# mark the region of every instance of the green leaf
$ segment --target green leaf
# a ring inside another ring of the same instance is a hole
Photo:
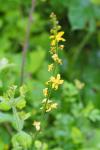
[[[10,64],[7,58],[2,58],[0,61],[0,71],[5,70],[3,69],[9,68],[13,66],[14,66],[14,64]]]
[[[72,138],[74,143],[77,144],[81,143],[83,139],[83,136],[79,128],[75,127],[73,127],[72,130]]]
[[[23,147],[21,148],[27,149],[31,146],[32,142],[32,139],[30,135],[23,131],[21,131],[19,132],[12,137],[12,143],[14,148],[19,147]]]
[[[0,123],[7,122],[13,122],[13,118],[11,114],[7,113],[6,114],[1,112],[0,113]]]
[[[76,3],[72,3],[71,6],[68,6],[69,8],[68,16],[73,30],[80,29],[87,29],[91,32],[95,31],[96,27],[96,20],[95,11],[95,7],[91,6],[91,4],[89,0],[85,1],[86,0],[82,0],[80,1],[76,0]]]
[[[4,101],[6,102],[0,102],[0,110],[7,111],[11,109],[11,108],[8,102]]]
[[[86,23],[86,19],[84,13],[84,9],[83,11],[82,7],[78,7],[74,8],[71,8],[69,11],[68,16],[73,30],[78,29],[83,29],[84,28]]]
[[[93,122],[98,121],[100,121],[100,111],[97,109],[96,109],[92,110],[92,111],[89,116],[89,117]]]
[[[45,57],[45,51],[41,48],[39,47],[37,51],[30,52],[29,54],[29,58],[28,61],[29,59],[27,66],[28,71],[32,73],[35,73],[41,66]]]
[[[19,97],[17,100],[19,101],[16,101],[16,107],[19,109],[23,109],[26,105],[26,101],[27,100],[23,99],[23,97]]]
[[[49,71],[48,73],[48,62],[44,62],[39,70],[37,74],[37,78],[42,82],[44,83],[49,79],[51,74],[50,73]]]

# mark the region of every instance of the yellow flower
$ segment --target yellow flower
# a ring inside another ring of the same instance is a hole
[[[55,39],[51,41],[51,46],[55,46],[56,44],[56,40]]]
[[[62,60],[58,58],[57,62],[59,63],[57,64],[62,64]]]
[[[44,111],[49,112],[52,110],[57,108],[58,104],[57,103],[53,103],[52,100],[43,99],[42,104],[45,105],[40,108],[41,109],[43,110],[46,103],[46,110]]]
[[[56,35],[56,39],[59,43],[59,41],[64,41],[66,40],[62,37],[64,33],[65,32],[61,31],[57,33],[59,34]]]
[[[59,55],[55,54],[53,55],[52,56],[53,60],[56,61],[58,60],[58,56]]]
[[[51,103],[47,105],[46,112],[49,112],[54,109],[57,109],[58,104],[56,103]]]
[[[53,11],[50,15],[50,18],[56,18],[56,16]]]
[[[51,64],[49,65],[48,66],[48,70],[49,72],[53,70],[54,66],[55,65]]]
[[[64,33],[65,32],[62,31],[58,32],[56,36],[55,35],[51,35],[50,38],[52,39],[51,44],[53,47],[56,43],[57,40],[57,42],[61,41],[65,41],[66,40],[62,37]]]
[[[34,125],[37,131],[41,130],[40,129],[40,122],[38,121],[34,121],[33,125]]]
[[[53,83],[52,84],[52,88],[56,90],[57,90],[59,85],[63,84],[64,81],[59,79],[61,78],[59,73],[58,75],[57,73],[57,77],[52,77],[54,76],[51,77],[49,82]]]
[[[42,104],[46,103],[47,99],[45,99],[47,98],[43,99],[42,103],[44,103]],[[49,100],[48,99],[48,103],[51,103],[53,101]]]
[[[60,45],[59,47],[62,51],[64,49],[64,45]]]
[[[53,54],[52,57],[53,60],[59,64],[62,64],[62,60],[59,58],[57,54]]]
[[[43,93],[45,97],[48,96],[48,88],[44,88],[46,89],[43,89]]]
[[[50,53],[52,54],[56,52],[56,49],[54,45],[52,48],[51,46]]]
[[[52,103],[51,105],[51,109],[57,109],[58,104],[56,103]]]

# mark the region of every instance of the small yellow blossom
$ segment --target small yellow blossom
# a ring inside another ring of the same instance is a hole
[[[45,99],[47,98],[43,99],[42,103],[46,103],[47,99]],[[48,103],[51,103],[53,101],[49,100],[48,99]]]
[[[65,41],[66,40],[62,37],[64,33],[65,32],[61,31],[60,32],[59,31],[55,37],[55,35],[51,35],[50,38],[56,40],[57,40],[57,42],[61,41]]]
[[[51,105],[51,109],[57,109],[58,104],[56,103],[52,103]]]
[[[55,46],[51,46],[50,51],[51,55],[52,54],[56,52],[56,50]]]
[[[53,54],[52,57],[53,60],[59,64],[62,64],[62,60],[59,58],[57,54]]]
[[[55,46],[52,46],[50,50],[50,53],[53,54],[57,51],[56,50]]]
[[[49,72],[53,70],[54,66],[55,65],[51,64],[49,65],[48,66],[48,70]]]
[[[58,55],[56,54],[55,53],[52,57],[54,61],[57,61],[58,59]]]
[[[45,98],[44,100],[43,98],[42,104],[45,105],[46,103],[46,110],[48,107],[52,102],[51,100]],[[43,106],[39,109],[43,110],[45,108]]]
[[[83,87],[86,85],[83,83],[82,83],[77,79],[75,79],[75,86],[78,87],[76,88],[80,90],[84,88]]]
[[[45,107],[45,102],[46,104],[46,108],[45,112],[50,112],[52,110],[57,108],[58,104],[51,101],[52,100],[43,99],[42,104],[43,102],[43,104]],[[40,107],[42,108],[39,109],[44,109],[44,107]]]
[[[56,40],[55,39],[51,41],[51,46],[55,46],[56,44]]]
[[[51,107],[50,106],[48,107],[47,105],[46,112],[50,112],[51,111]]]
[[[57,64],[62,64],[62,60],[60,59],[59,58],[57,62],[59,63]]]
[[[40,129],[40,122],[38,121],[34,121],[33,125],[34,125],[37,131],[41,130]]]
[[[57,90],[59,85],[63,84],[64,81],[59,79],[61,78],[59,73],[58,75],[57,73],[57,77],[52,77],[54,76],[51,77],[49,82],[53,83],[52,84],[52,88],[56,90]]]
[[[55,18],[56,16],[53,11],[50,15],[50,18]]]
[[[64,41],[66,40],[62,37],[64,33],[65,32],[61,31],[57,33],[59,34],[56,35],[56,39],[59,43],[59,41]]]
[[[44,88],[46,89],[43,89],[43,93],[46,98],[48,95],[48,88]]]
[[[49,112],[54,109],[57,109],[58,104],[56,103],[52,103],[48,105],[47,104],[46,112]]]
[[[50,51],[51,57],[53,61],[53,63],[49,65],[48,66],[48,70],[49,72],[53,70],[54,72],[51,73],[55,74],[55,70],[56,70],[58,64],[62,64],[62,60],[60,59],[58,50],[61,49],[59,50],[63,50],[64,46],[65,45],[60,45],[60,42],[66,41],[65,40],[63,37],[64,33],[63,31],[59,31],[61,30],[61,26],[59,26],[59,23],[57,19],[55,14],[53,13],[50,15],[51,19],[51,20],[53,27],[50,31],[51,36],[50,37],[51,41],[50,46]],[[64,81],[61,79],[60,74],[58,74],[55,76],[52,75],[48,81],[46,83],[47,86],[45,86],[49,88],[45,88],[43,91],[43,93],[45,97],[45,99],[43,99],[42,103],[42,107],[39,109],[41,109],[45,112],[49,112],[53,109],[56,109],[58,105],[58,104],[53,102],[50,100],[48,99],[51,97],[52,89],[57,90],[59,87],[59,85],[63,84]],[[37,123],[37,121],[35,124],[36,127]]]
[[[56,45],[56,42],[64,41],[66,40],[62,37],[64,33],[65,32],[62,31],[58,32],[56,36],[55,35],[51,35],[50,38],[52,39],[51,44],[52,46]]]
[[[60,45],[59,47],[62,51],[64,49],[64,45]]]

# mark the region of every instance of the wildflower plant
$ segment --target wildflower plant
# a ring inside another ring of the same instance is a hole
[[[51,95],[53,91],[57,91],[60,85],[62,85],[64,81],[61,78],[60,72],[59,74],[57,71],[57,69],[59,65],[62,65],[62,60],[59,55],[62,50],[63,50],[64,46],[63,44],[62,46],[62,42],[66,41],[65,40],[63,37],[64,32],[62,30],[61,32],[61,27],[58,22],[56,15],[53,13],[51,13],[50,17],[52,25],[52,29],[50,31],[50,56],[52,61],[51,64],[48,65],[48,72],[52,73],[51,74],[51,76],[48,81],[47,80],[45,84],[46,86],[43,90],[43,92],[44,98],[42,102],[42,105],[41,109],[43,110],[43,114],[44,114],[53,110],[54,109],[56,109],[58,105],[57,103],[52,101],[52,97]],[[38,132],[38,128],[40,131],[40,127],[37,126],[41,125],[41,122],[36,122],[36,120],[33,124]]]
[[[62,64],[62,61],[59,55],[59,54],[64,47],[64,45],[60,45],[62,44],[59,42],[63,42],[66,40],[63,37],[64,32],[62,30],[61,32],[61,27],[58,22],[56,15],[53,13],[51,13],[50,17],[52,25],[52,28],[50,32],[51,36],[50,34],[50,54],[52,61],[52,63],[48,65],[48,71],[51,72],[52,75],[46,83],[46,87],[47,88],[43,89],[43,94],[45,98],[42,103],[43,103],[43,105],[42,109],[44,109],[44,112],[48,112],[52,110],[53,109],[57,108],[57,103],[52,102],[51,99],[51,95],[52,91],[58,90],[59,87],[62,83],[63,85],[63,79],[62,81],[61,76],[58,72],[57,74],[57,67]]]
[[[23,131],[24,125],[24,121],[31,115],[28,113],[21,113],[23,112],[22,110],[26,105],[25,94],[27,90],[26,91],[26,86],[22,86],[20,87],[18,93],[19,91],[19,95],[20,96],[16,97],[16,93],[18,89],[17,86],[13,85],[14,86],[10,86],[8,90],[2,95],[4,96],[0,96],[0,110],[5,111],[7,111],[12,110],[13,114],[13,125],[17,132],[14,136],[13,134],[12,140],[13,150],[19,150],[24,148],[25,149],[29,148],[31,146],[32,140],[31,136],[25,132]],[[25,141],[26,139],[26,143]]]
[[[12,136],[12,149],[15,150],[26,150],[30,148],[31,148],[32,142],[32,136],[25,132],[24,129],[25,120],[30,117],[30,113],[26,113],[23,111],[23,107],[24,109],[26,105],[26,99],[25,94],[26,96],[27,89],[25,85],[21,85],[20,87],[13,85],[14,86],[10,86],[6,92],[1,96],[0,97],[0,110],[3,111],[11,111],[13,115],[12,123],[14,128],[15,128],[16,132],[17,133]],[[51,64],[48,65],[48,72],[50,72],[51,76],[45,84],[45,88],[43,90],[43,94],[44,98],[42,101],[42,105],[41,109],[43,113],[42,112],[43,115],[57,108],[58,104],[52,100],[52,92],[58,90],[60,85],[62,85],[64,81],[61,78],[61,76],[59,72],[58,74],[57,67],[58,69],[59,65],[62,65],[62,60],[59,55],[62,50],[63,50],[64,46],[64,45],[61,44],[66,40],[63,37],[64,32],[62,30],[61,32],[61,27],[59,24],[55,14],[53,12],[50,16],[52,25],[53,26],[50,32],[50,57],[52,61]],[[34,121],[33,123],[34,127],[35,125],[36,131],[41,131],[41,125],[42,121]],[[6,63],[8,68],[8,61],[7,61],[4,59],[1,63],[3,67],[1,68],[5,68]]]
[[[80,2],[72,0],[70,4],[66,5],[68,0],[50,1],[42,0],[38,1],[34,0],[28,1],[28,0],[20,2],[20,0],[16,0],[11,3],[7,0],[0,4],[0,29],[1,33],[0,46],[0,150],[65,150],[69,149],[78,150],[89,150],[87,149],[95,150],[100,149],[100,101],[99,103],[100,96],[99,79],[98,75],[99,71],[99,58],[100,34],[99,30],[100,24],[100,13],[99,5],[92,2],[100,0],[90,0],[85,6],[83,0]],[[59,71],[63,63],[63,59],[61,59],[61,53],[63,53],[65,39],[64,38],[64,32],[63,32],[55,14],[53,12],[50,17],[52,27],[50,31],[50,38],[48,38],[48,32],[44,31],[47,26],[47,13],[54,9],[59,8],[55,11],[61,16],[65,28],[66,23],[70,24],[66,30],[67,34],[68,32],[69,49],[64,57],[64,67],[63,65],[64,82]],[[45,60],[46,49],[48,49],[48,43],[50,42],[49,60]],[[83,80],[82,82],[77,79],[77,74],[79,79]],[[28,84],[28,94],[26,87]],[[59,103],[56,97],[60,99]],[[41,9],[46,8],[42,12]],[[72,8],[80,8],[78,10]],[[36,5],[36,11],[34,10]],[[67,15],[65,14],[67,9]],[[47,68],[47,62],[49,63]],[[67,64],[67,70],[65,69]],[[73,80],[73,83],[69,82]],[[60,108],[58,108],[60,102]],[[66,18],[67,22],[65,22]]]

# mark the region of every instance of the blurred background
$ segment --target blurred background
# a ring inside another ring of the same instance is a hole
[[[34,135],[35,130],[32,124],[34,119],[40,118],[40,111],[41,102],[43,97],[42,90],[45,86],[44,83],[48,78],[50,76],[47,70],[48,62],[49,64],[50,34],[49,32],[51,27],[49,15],[53,12],[56,14],[63,31],[65,32],[64,37],[66,39],[64,51],[63,51],[61,56],[63,60],[63,64],[60,69],[62,77],[65,81],[63,86],[57,93],[52,96],[57,101],[59,105],[58,109],[50,113],[47,117],[46,125],[46,129],[43,134],[39,136],[35,142],[33,150],[41,150],[41,143],[43,146],[43,150],[100,150],[100,0],[36,0],[35,5],[35,9],[33,13],[33,19],[29,43],[29,47],[27,51],[27,57],[25,67],[25,82],[30,89],[27,95],[27,104],[26,111],[31,113],[32,115],[27,122],[26,120],[25,129],[26,131]],[[11,1],[13,0],[0,0],[0,95],[12,84],[19,85],[20,81],[20,77],[22,58],[22,50],[24,43],[26,35],[26,30],[28,22],[28,18],[31,5],[31,0],[24,0],[26,1],[17,0]],[[3,112],[0,116],[0,150],[10,150],[11,138],[11,134],[9,134],[9,126],[11,132],[15,132],[15,131],[12,125],[11,118],[12,116],[10,112]],[[78,87],[82,87],[83,83],[86,84],[82,90]],[[78,85],[75,84],[76,78],[78,81]],[[4,68],[2,68],[2,64],[5,64]],[[6,121],[8,126],[4,126]],[[15,64],[14,68],[12,64]]]

